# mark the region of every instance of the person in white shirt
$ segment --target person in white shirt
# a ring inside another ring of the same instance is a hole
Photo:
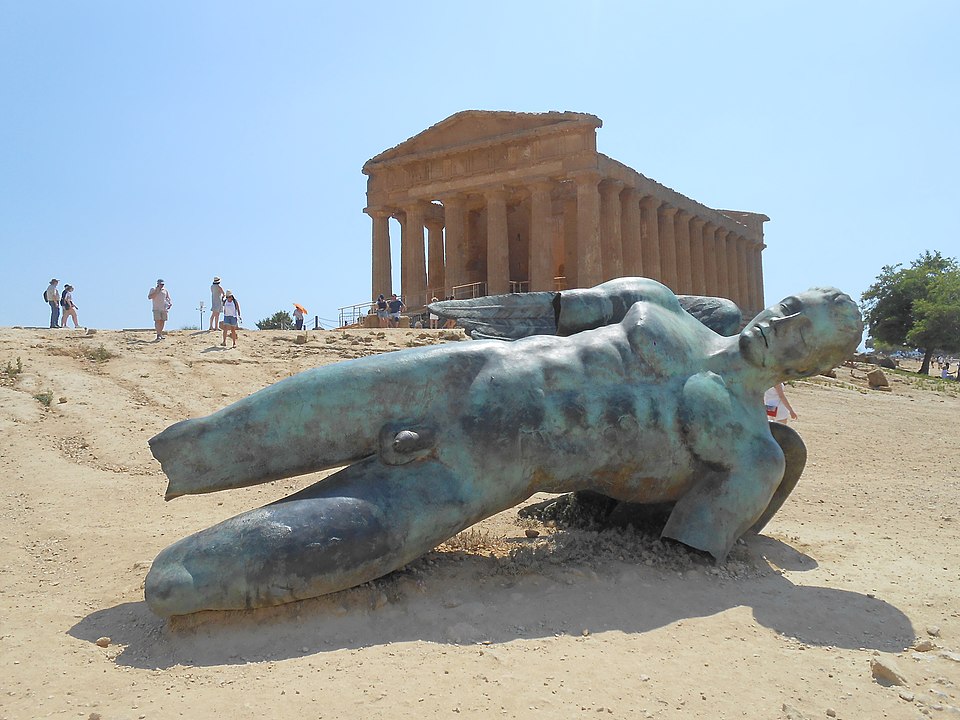
[[[168,317],[168,312],[172,305],[172,300],[170,294],[165,288],[164,281],[158,278],[156,286],[148,292],[148,297],[152,302],[153,313],[155,325],[157,341],[164,339],[163,330]]]
[[[222,346],[226,346],[228,332],[232,340],[232,348],[237,347],[237,333],[241,312],[239,303],[233,294],[231,290],[226,290],[223,305],[223,337]]]

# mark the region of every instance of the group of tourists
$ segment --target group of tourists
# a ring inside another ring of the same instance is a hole
[[[395,328],[399,327],[400,316],[407,308],[404,302],[398,297],[396,293],[392,293],[389,300],[381,292],[370,310],[375,311],[381,328]],[[429,328],[438,330],[440,317],[436,314],[430,311],[429,316]],[[449,328],[455,327],[456,321],[451,319],[445,322],[444,327]],[[433,296],[430,303],[438,302],[438,298]],[[444,299],[453,301],[454,297],[450,296]],[[418,323],[415,327],[422,327]]]
[[[51,308],[50,323],[49,328],[67,328],[68,320],[72,318],[75,328],[79,327],[78,323],[77,306],[73,300],[74,286],[65,283],[62,294],[59,289],[59,282],[58,278],[52,278],[47,289],[43,293],[44,300]]]
[[[375,303],[376,314],[381,328],[395,328],[399,327],[400,315],[406,308],[405,303],[398,297],[396,293],[392,293],[388,301],[382,293],[380,293]]]
[[[208,332],[212,332],[221,328],[224,336],[220,346],[225,346],[228,336],[232,339],[232,347],[237,347],[237,330],[241,319],[239,303],[231,291],[222,289],[220,277],[214,276],[211,288],[211,311]],[[152,303],[157,342],[165,339],[164,330],[165,324],[168,319],[169,311],[173,304],[172,299],[163,279],[158,279],[155,287],[150,289],[148,296]]]

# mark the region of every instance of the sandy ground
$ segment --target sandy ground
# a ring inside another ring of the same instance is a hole
[[[242,333],[238,350],[224,350],[213,335],[179,330],[158,344],[150,333],[0,329],[0,718],[430,718],[434,717],[877,718],[960,717],[960,435],[960,386],[892,377],[893,392],[867,391],[860,368],[788,387],[811,458],[799,488],[763,534],[738,545],[725,565],[714,567],[693,554],[627,533],[562,530],[518,518],[514,510],[495,516],[389,578],[333,596],[262,611],[202,614],[167,622],[153,615],[143,602],[142,585],[150,562],[163,547],[188,534],[313,482],[317,476],[164,503],[165,478],[148,450],[147,439],[176,420],[205,414],[303,368],[437,340],[436,334],[400,330],[311,333],[307,345],[296,345],[293,332]],[[872,673],[875,660],[900,670],[904,685],[881,683]]]

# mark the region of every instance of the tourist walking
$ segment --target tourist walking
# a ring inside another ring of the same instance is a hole
[[[53,278],[44,293],[44,298],[49,305],[51,311],[49,328],[60,328],[60,302],[61,296],[58,287],[58,279]]]
[[[766,408],[766,412],[769,420],[781,423],[786,424],[788,418],[795,420],[799,417],[794,410],[786,397],[783,383],[781,382],[765,391],[764,396],[764,403]]]
[[[302,330],[304,325],[304,318],[307,311],[303,306],[297,303],[293,303],[294,310],[293,313],[295,328],[298,331]]]
[[[152,300],[152,305],[156,334],[156,340],[159,341],[165,338],[163,333],[169,310],[172,306],[172,299],[162,279],[158,279],[156,286],[148,292],[148,299]]]
[[[209,327],[208,331],[213,331],[219,329],[219,318],[223,308],[224,291],[220,284],[222,279],[218,276],[214,276],[211,288],[211,311]]]
[[[63,314],[62,327],[66,328],[68,324],[68,320],[72,317],[74,324],[74,328],[78,328],[77,307],[73,301],[73,286],[69,284],[65,284],[63,294],[61,295],[60,302]]]
[[[237,343],[237,333],[239,322],[242,318],[239,303],[233,294],[231,290],[226,290],[223,305],[223,337],[222,346],[226,346],[228,332],[232,340],[232,347],[236,349]]]

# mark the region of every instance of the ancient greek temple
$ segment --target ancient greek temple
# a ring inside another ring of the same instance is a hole
[[[620,276],[646,276],[660,281],[678,293],[730,297],[749,317],[764,307],[762,269],[763,223],[770,218],[758,213],[712,209],[650,179],[624,164],[597,152],[595,131],[603,125],[596,115],[568,112],[528,113],[467,110],[454,115],[369,160],[362,168],[368,179],[366,212],[372,219],[372,297],[397,291],[414,312],[434,297],[443,298],[586,287]],[[401,288],[392,287],[390,218],[400,224]]]

